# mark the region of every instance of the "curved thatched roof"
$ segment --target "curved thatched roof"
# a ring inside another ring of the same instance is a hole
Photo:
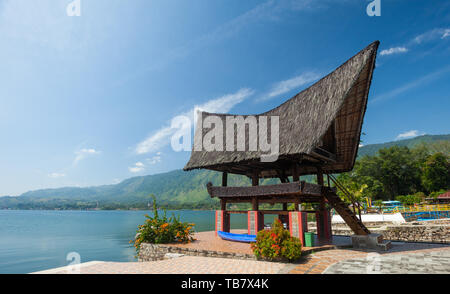
[[[265,163],[259,160],[264,153],[256,151],[192,151],[190,159],[184,169],[189,170],[201,168],[251,175],[256,172],[261,177],[278,177],[281,171],[285,175],[293,175],[293,165],[301,175],[315,172],[320,165],[324,172],[335,173],[351,170],[354,164],[360,139],[360,134],[367,103],[368,95],[379,42],[375,41],[325,77],[276,108],[259,115],[270,116],[279,116],[280,143],[279,148],[279,159],[272,163]],[[216,114],[203,112],[200,119],[204,121],[209,115],[219,116],[225,123],[226,116],[234,116],[230,114]],[[202,137],[207,133],[208,129],[203,129]]]

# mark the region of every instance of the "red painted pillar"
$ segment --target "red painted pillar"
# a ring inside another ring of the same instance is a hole
[[[230,230],[230,214],[226,212],[228,211],[222,210],[216,210],[215,217],[215,228],[216,236],[218,231],[229,232]]]
[[[323,242],[331,242],[332,240],[331,214],[330,211],[325,209],[326,210],[321,210],[317,212],[316,212],[317,234],[318,239]]]
[[[295,237],[300,239],[303,246],[304,246],[305,242],[304,237],[304,233],[307,232],[307,214],[306,212],[294,211],[290,211],[289,214],[289,229],[291,236]]]
[[[256,235],[258,231],[263,230],[264,228],[264,217],[262,213],[258,211],[248,211],[248,234],[251,235]]]

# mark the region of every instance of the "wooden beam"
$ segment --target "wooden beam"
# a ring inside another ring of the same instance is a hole
[[[274,210],[260,210],[259,212],[263,213],[264,214],[269,214],[284,215],[288,215],[289,213],[288,211]],[[227,213],[234,214],[246,214],[249,212],[246,210],[230,210],[232,211],[227,211]]]
[[[224,199],[220,199],[221,210],[225,210],[224,211],[226,210],[226,205],[227,201]]]
[[[320,201],[320,196],[302,196],[300,197],[296,196],[298,197],[278,198],[264,198],[258,197],[258,203],[270,203],[268,204],[277,203],[294,203],[298,200],[298,203],[319,203]],[[252,203],[252,199],[249,197],[227,197],[227,203]]]
[[[336,162],[336,155],[326,150],[319,147],[317,147],[310,153],[313,153],[311,154],[327,161]]]

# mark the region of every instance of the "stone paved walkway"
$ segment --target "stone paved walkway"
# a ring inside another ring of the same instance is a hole
[[[303,256],[300,261],[293,264],[247,260],[193,256],[184,256],[172,259],[146,262],[107,262],[95,261],[82,264],[80,270],[81,274],[274,274],[281,273],[300,274],[369,273],[376,271],[383,273],[450,273],[450,245],[436,244],[412,243],[393,242],[392,250],[380,254],[354,249],[336,249],[317,252]],[[61,274],[70,273],[67,267],[49,270],[37,273],[54,273]]]
[[[251,260],[242,260],[222,258],[201,257],[193,256],[184,256],[177,258],[157,261],[143,262],[95,262],[82,265],[79,273],[84,274],[269,274],[286,273],[291,268],[284,263],[266,262]],[[59,268],[59,269],[41,272],[37,273],[65,274],[71,273],[68,268]]]
[[[450,250],[442,250],[440,251],[432,251],[404,254],[391,254],[381,255],[374,253],[369,254],[364,258],[351,259],[339,262],[328,267],[324,272],[326,274],[450,274]]]
[[[441,244],[409,243],[397,242],[393,242],[393,248],[387,252],[378,253],[352,249],[343,249],[323,251],[303,257],[289,273],[294,274],[316,274],[325,273],[329,274],[338,273],[365,273],[373,269],[380,269],[379,263],[387,262],[384,270],[388,273],[409,272],[408,269],[415,273],[416,268],[412,266],[406,268],[405,264],[417,264],[437,261],[435,267],[430,267],[428,273],[432,273],[434,269],[439,274],[443,269],[446,273],[450,273],[449,268],[447,266],[450,254],[450,246]],[[355,270],[351,269],[353,265]]]
[[[322,251],[302,257],[300,261],[296,263],[298,264],[288,273],[295,274],[320,274],[328,267],[332,264],[336,263],[343,260],[359,257],[364,257],[368,254],[364,252],[355,251],[350,249],[337,249],[335,250]]]

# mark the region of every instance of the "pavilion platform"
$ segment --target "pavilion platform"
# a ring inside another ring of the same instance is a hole
[[[186,244],[164,244],[163,246],[168,248],[168,252],[190,255],[202,256],[219,257],[224,257],[240,259],[255,259],[249,243],[236,242],[224,240],[217,236],[216,235],[215,231],[208,231],[206,232],[199,232],[194,235],[196,241]],[[324,244],[319,242],[315,234],[315,247],[302,247],[302,253],[303,255],[318,251],[351,247],[351,238],[344,236],[333,236],[331,243]],[[232,233],[242,234],[246,234],[248,230],[231,230]]]

